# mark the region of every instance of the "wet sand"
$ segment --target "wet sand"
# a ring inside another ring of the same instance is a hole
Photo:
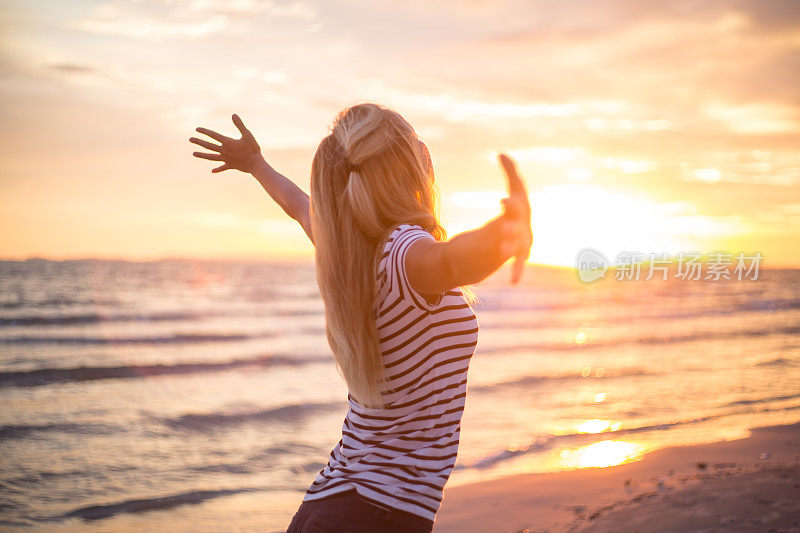
[[[491,533],[510,532],[572,531],[602,532],[769,531],[800,531],[800,422],[788,425],[754,428],[748,438],[700,445],[666,448],[647,454],[640,461],[604,468],[588,468],[571,471],[539,474],[524,474],[446,489],[443,503],[436,520],[434,533],[479,532]]]

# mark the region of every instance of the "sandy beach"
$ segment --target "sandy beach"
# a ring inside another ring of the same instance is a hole
[[[476,532],[496,533],[505,532],[583,531],[599,532],[772,531],[800,531],[800,423],[754,428],[748,438],[699,445],[667,448],[648,453],[640,461],[604,468],[590,468],[564,472],[518,475],[447,489],[434,529],[435,533]]]

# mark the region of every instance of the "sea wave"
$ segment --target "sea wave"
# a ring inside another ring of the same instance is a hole
[[[46,470],[35,472],[28,472],[22,475],[5,479],[0,482],[12,487],[19,488],[33,488],[40,487],[46,483],[59,483],[65,480],[69,483],[76,479],[84,479],[89,476],[105,477],[109,472],[101,468],[95,468],[91,467],[87,469],[78,469],[58,471],[56,470]],[[133,471],[138,469],[133,466],[129,466],[115,465],[112,471],[116,473],[126,471]]]
[[[797,364],[797,360],[789,359],[782,357],[771,359],[754,364],[759,367],[778,367],[793,366]]]
[[[250,310],[242,310],[238,311],[218,312],[203,311],[191,312],[183,311],[161,312],[92,312],[57,314],[47,313],[33,314],[29,313],[12,315],[0,316],[0,327],[85,325],[109,323],[183,321],[189,322],[216,316],[232,316],[245,315],[252,318],[253,314]],[[307,309],[278,309],[270,311],[269,316],[291,317],[320,316],[322,311]]]
[[[50,314],[25,314],[0,317],[0,326],[39,326],[62,325],[81,325],[111,322],[128,322],[132,321],[147,322],[194,320],[212,316],[212,313],[184,312],[138,313],[105,313],[89,312],[82,313],[54,315]]]
[[[679,309],[652,306],[625,308],[623,312],[615,312],[613,307],[604,306],[604,312],[600,315],[592,318],[592,327],[638,324],[651,321],[674,321],[691,320],[696,318],[729,316],[744,313],[772,313],[782,311],[789,311],[800,308],[800,299],[773,299],[739,302],[730,305],[718,304],[713,307],[698,307],[686,310],[685,306]],[[555,305],[533,304],[511,308],[500,307],[485,309],[479,308],[482,313],[480,317],[482,329],[505,330],[525,329],[530,330],[545,328],[574,327],[576,318],[568,311],[572,308],[583,309],[600,306],[603,302],[589,302],[581,301],[576,303],[568,303]]]
[[[651,305],[651,301],[634,302],[626,301],[624,308],[635,308],[635,312],[608,316],[599,318],[604,323],[609,323],[658,319],[676,319],[736,314],[743,312],[771,312],[796,309],[800,308],[800,298],[772,298],[756,300],[739,300],[731,302],[722,302],[715,300],[713,306],[698,307],[688,311],[683,307],[677,309],[672,306],[664,305],[655,307]],[[572,309],[582,309],[595,306],[602,306],[608,311],[610,305],[615,303],[601,300],[572,299],[544,302],[534,302],[522,299],[510,301],[504,299],[505,293],[500,293],[492,298],[487,298],[488,302],[479,304],[478,309],[482,311],[495,312],[519,311],[538,312],[568,311]],[[682,301],[683,294],[673,296],[673,302]],[[670,298],[664,303],[669,304]]]
[[[337,411],[344,411],[347,407],[347,402],[318,402],[314,403],[290,404],[274,408],[245,411],[201,413],[190,413],[171,418],[159,418],[162,424],[175,431],[211,432],[221,429],[227,429],[231,426],[255,423],[275,422],[288,423],[296,423],[311,416]]]
[[[637,368],[630,368],[617,371],[604,372],[602,376],[593,375],[583,376],[579,373],[575,373],[548,375],[527,375],[516,379],[489,384],[481,385],[469,385],[469,391],[490,392],[495,392],[500,389],[509,388],[524,387],[550,381],[589,380],[593,379],[600,380],[629,377],[634,376],[647,376],[658,375],[659,373]]]
[[[100,367],[86,366],[67,368],[48,368],[25,371],[0,372],[0,386],[33,387],[57,383],[90,381],[108,379],[145,378],[154,376],[187,374],[225,371],[251,367],[298,366],[329,361],[330,357],[301,357],[277,355],[262,355],[257,357],[233,359],[229,361],[142,365],[129,365]]]
[[[746,337],[761,337],[773,335],[800,335],[800,326],[790,325],[792,326],[777,326],[746,330],[710,331],[704,331],[682,334],[656,336],[624,337],[594,341],[590,338],[581,343],[572,342],[554,342],[518,343],[513,346],[479,346],[478,350],[483,354],[490,354],[526,351],[576,351],[639,344],[649,345],[678,344],[713,339],[732,339]]]
[[[800,405],[795,405],[776,408],[768,408],[733,411],[691,419],[682,420],[595,433],[575,433],[541,436],[527,445],[511,449],[505,449],[486,456],[470,464],[457,464],[455,469],[486,469],[518,456],[546,451],[558,445],[570,445],[578,443],[583,444],[587,441],[598,441],[621,436],[647,432],[665,431],[677,427],[701,423],[730,416],[768,412],[789,411],[800,410]]]
[[[131,499],[116,503],[83,507],[75,509],[55,518],[59,519],[78,518],[86,520],[96,520],[103,519],[126,513],[134,514],[148,511],[168,509],[182,505],[193,504],[198,504],[211,499],[245,492],[262,491],[268,489],[256,487],[241,487],[243,488],[212,490],[199,490],[159,497],[140,499]]]
[[[593,341],[589,339],[582,343],[568,342],[520,343],[512,347],[480,347],[481,353],[491,353],[525,350],[541,351],[546,350],[565,351],[582,350],[631,344],[645,344],[649,345],[674,344],[710,339],[726,339],[775,335],[800,335],[800,326],[790,325],[744,330],[714,331],[704,331],[682,334],[658,336],[622,337],[615,339]],[[275,332],[260,332],[258,333],[191,333],[154,336],[118,337],[94,336],[20,336],[0,337],[0,344],[64,344],[87,345],[148,344],[173,344],[207,342],[225,342],[274,337],[280,334]],[[298,333],[320,335],[324,333],[322,329],[315,326],[304,326],[294,330]],[[508,329],[503,326],[490,329]]]
[[[191,471],[233,474],[250,474],[256,472],[262,472],[266,469],[278,465],[287,467],[285,459],[276,461],[276,457],[280,456],[301,461],[301,463],[293,466],[288,466],[289,470],[295,473],[304,472],[313,465],[313,470],[317,471],[325,466],[316,462],[302,462],[303,458],[312,455],[323,457],[330,451],[318,446],[314,446],[306,443],[290,441],[280,445],[268,447],[251,454],[244,460],[232,462],[222,462],[206,463],[188,467]]]
[[[45,432],[54,432],[78,434],[84,435],[89,434],[105,434],[115,429],[115,427],[105,424],[75,423],[50,423],[48,424],[12,424],[0,426],[0,441],[23,438],[27,437],[30,435]]]
[[[23,298],[12,301],[0,302],[0,309],[40,308],[51,307],[62,307],[67,306],[90,305],[115,306],[124,303],[117,299],[93,297],[87,297],[83,298],[75,296],[56,296],[37,300],[28,300]]]
[[[282,423],[295,424],[310,417],[336,411],[344,412],[347,407],[347,402],[311,402],[313,403],[291,404],[273,408],[242,411],[196,413],[189,413],[175,417],[164,417],[146,412],[142,413],[145,417],[174,431],[208,433],[241,425],[272,423]],[[104,435],[124,430],[123,426],[106,424],[54,422],[39,424],[12,424],[0,426],[0,441],[24,438],[42,433],[64,433],[84,435]]]
[[[790,400],[800,398],[800,393],[788,395],[776,396],[761,398],[755,398],[738,400],[727,403],[721,407],[726,407],[740,405],[749,405],[754,404],[776,402]]]
[[[276,333],[261,333],[253,334],[243,333],[221,334],[188,333],[182,334],[174,334],[157,336],[125,337],[71,336],[20,336],[0,338],[0,344],[51,344],[103,345],[124,344],[173,344],[207,342],[227,342],[260,338],[274,337]]]

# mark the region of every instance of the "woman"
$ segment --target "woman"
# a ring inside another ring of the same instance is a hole
[[[194,152],[196,157],[223,162],[211,172],[236,169],[253,174],[275,201],[301,225],[315,246],[317,280],[325,306],[326,334],[338,368],[348,384],[349,405],[340,440],[308,490],[288,529],[289,533],[314,531],[381,532],[430,532],[456,457],[465,398],[468,366],[477,341],[478,323],[460,287],[483,280],[513,256],[512,282],[518,281],[531,247],[530,207],[524,186],[509,157],[499,156],[508,179],[509,197],[503,200],[504,213],[481,227],[448,240],[436,217],[433,169],[428,151],[409,123],[393,110],[370,103],[356,105],[340,113],[316,151],[311,170],[310,197],[267,164],[256,141],[237,115],[232,118],[242,137],[234,140],[202,127],[197,130],[220,143],[189,139],[214,153]]]

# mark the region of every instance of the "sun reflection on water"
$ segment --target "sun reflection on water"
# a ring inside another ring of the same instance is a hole
[[[598,393],[596,393],[594,397],[594,401],[597,403],[603,402],[606,398],[608,393],[602,392]]]
[[[645,447],[641,444],[623,441],[611,440],[604,440],[583,447],[572,449],[564,449],[559,453],[561,465],[566,468],[608,467],[638,460],[642,457]]]

